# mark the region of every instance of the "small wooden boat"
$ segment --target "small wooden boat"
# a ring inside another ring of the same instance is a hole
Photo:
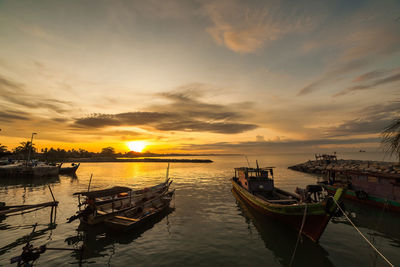
[[[323,195],[322,186],[314,185],[310,185],[305,189],[301,189],[297,190],[300,194],[291,193],[274,187],[273,172],[274,167],[258,168],[252,168],[242,167],[240,168],[235,168],[235,176],[231,180],[233,188],[240,198],[263,214],[277,219],[298,230],[313,241],[317,242],[324,231],[330,219],[337,211],[337,207],[334,201],[339,202],[345,190],[339,189],[334,197],[335,201],[329,197]]]
[[[76,164],[77,163],[72,163],[71,166],[62,166],[63,164],[62,162],[59,166],[59,173],[62,174],[66,174],[71,175],[75,174],[80,165],[80,163]]]
[[[350,200],[358,202],[367,205],[387,209],[396,212],[400,212],[400,175],[398,174],[349,169],[337,168],[331,168],[326,170],[322,180],[319,184],[325,188],[330,194],[334,194],[338,188],[343,187],[347,189],[344,198]]]
[[[114,229],[119,230],[130,230],[134,228],[139,227],[144,224],[147,223],[159,215],[164,211],[168,209],[174,193],[174,190],[168,192],[153,200],[143,203],[143,205],[138,205],[133,209],[123,212],[118,215],[112,217],[105,220],[106,225]]]
[[[145,203],[154,199],[158,198],[167,192],[172,182],[168,178],[165,182],[149,188],[145,188],[138,190],[133,190],[128,187],[120,187],[118,186],[106,189],[87,192],[78,192],[73,194],[78,196],[78,206],[79,210],[76,215],[69,218],[67,222],[71,222],[79,217],[82,223],[93,225],[101,223],[106,219],[127,211],[136,207],[137,205]],[[86,197],[86,200],[82,204],[80,196]]]

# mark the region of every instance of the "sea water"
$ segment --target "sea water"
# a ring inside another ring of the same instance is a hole
[[[77,177],[62,176],[50,179],[28,180],[1,180],[0,200],[10,205],[29,204],[52,201],[48,186],[52,188],[54,194],[59,203],[55,225],[50,224],[50,207],[34,212],[0,219],[0,265],[8,265],[10,258],[20,255],[34,223],[38,224],[31,243],[36,246],[45,244],[49,247],[60,248],[79,248],[83,245],[84,249],[82,253],[78,251],[47,251],[34,263],[38,266],[65,266],[82,264],[84,266],[214,266],[289,266],[297,239],[297,232],[286,226],[270,218],[261,215],[235,199],[232,193],[230,179],[234,174],[234,167],[248,166],[244,156],[210,156],[214,163],[171,163],[169,175],[173,180],[171,187],[175,189],[175,196],[171,203],[172,208],[168,214],[142,229],[125,233],[116,233],[104,232],[100,226],[87,230],[82,230],[78,220],[68,224],[67,219],[77,211],[77,198],[71,195],[75,192],[88,190],[89,178],[92,174],[91,190],[101,189],[116,185],[142,188],[158,184],[165,180],[167,163],[82,163],[77,172]],[[293,258],[293,266],[385,266],[384,262],[369,246],[344,218],[336,218],[329,223],[319,242],[316,244],[303,237]],[[397,267],[400,263],[400,215],[380,209],[346,203],[347,212],[364,235]],[[256,158],[260,166],[275,166],[275,186],[292,192],[295,188],[317,183],[318,176],[289,170],[288,166],[312,159],[312,154],[248,156],[250,167],[256,167]],[[384,160],[381,154],[368,153],[343,154],[341,158],[356,159]]]

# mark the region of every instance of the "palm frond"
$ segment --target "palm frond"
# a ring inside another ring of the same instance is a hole
[[[400,119],[397,119],[391,124],[383,130],[382,134],[383,140],[382,138],[382,143],[385,148],[386,152],[390,154],[391,155],[396,154],[400,161]]]

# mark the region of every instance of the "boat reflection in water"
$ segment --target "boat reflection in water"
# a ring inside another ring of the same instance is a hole
[[[400,214],[390,211],[386,208],[367,208],[364,204],[360,203],[356,203],[352,201],[345,201],[346,212],[357,227],[362,228],[368,229],[367,231],[363,231],[367,236],[371,240],[378,238],[384,238],[390,240],[394,246],[400,247]],[[332,221],[334,223],[342,223],[347,225],[351,224],[343,217],[333,218]]]
[[[77,230],[77,235],[66,238],[65,241],[70,247],[72,245],[78,247],[83,246],[83,252],[72,252],[78,261],[77,263],[95,263],[94,259],[109,256],[111,258],[115,252],[115,244],[129,244],[143,235],[146,231],[151,229],[156,224],[166,219],[166,224],[169,225],[168,216],[176,209],[173,207],[169,207],[155,216],[145,224],[143,224],[129,231],[112,231],[103,224],[91,226],[87,225],[81,223]],[[113,248],[111,253],[108,252],[111,245]]]
[[[257,230],[259,235],[264,242],[267,249],[273,252],[276,259],[284,266],[289,266],[298,235],[298,232],[277,221],[265,216],[250,206],[246,205],[242,198],[233,189],[232,192],[237,201],[237,204],[242,216],[244,217],[249,225],[252,223]],[[323,249],[319,244],[313,242],[304,236],[302,241],[298,246],[292,266],[333,266],[333,265],[328,258],[328,252]]]
[[[12,178],[6,177],[0,177],[0,186],[7,188],[7,186],[18,186],[20,185],[24,187],[35,187],[40,186],[57,183],[60,183],[60,178],[57,174],[56,176],[42,177],[16,177]]]
[[[49,224],[39,225],[39,227],[45,227],[35,231],[31,234],[25,235],[6,245],[0,248],[0,256],[8,252],[14,248],[21,246],[27,243],[28,239],[36,240],[45,235],[48,234],[50,239],[53,229],[56,229],[57,225],[58,224],[53,223]],[[23,229],[32,229],[32,225],[20,226],[14,227],[10,225],[5,224],[1,224],[0,226],[0,230],[14,230],[18,228]]]

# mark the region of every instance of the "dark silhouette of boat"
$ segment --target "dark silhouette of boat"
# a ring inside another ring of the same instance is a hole
[[[63,164],[62,162],[59,166],[59,173],[61,174],[74,175],[79,167],[80,165],[80,163],[76,164],[77,163],[72,163],[71,166],[63,166]]]

